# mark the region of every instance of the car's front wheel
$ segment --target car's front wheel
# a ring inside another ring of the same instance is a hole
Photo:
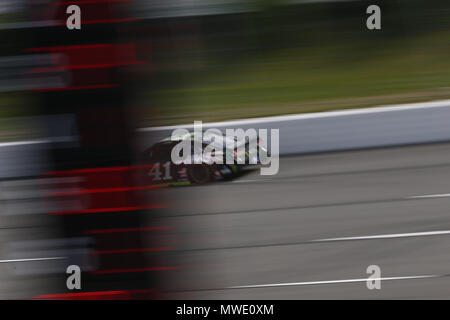
[[[210,182],[212,178],[212,172],[209,166],[205,164],[197,164],[199,165],[195,165],[189,166],[188,171],[188,175],[189,179],[192,183],[199,184],[204,184]]]

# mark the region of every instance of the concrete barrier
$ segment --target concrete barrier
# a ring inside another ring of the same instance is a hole
[[[275,128],[280,130],[280,151],[281,155],[334,151],[365,148],[391,146],[446,141],[450,141],[450,100],[438,101],[361,109],[317,113],[280,116],[211,123],[203,123],[204,128],[218,128],[222,130],[226,128],[258,128]],[[183,128],[192,129],[193,124],[186,125],[144,128],[138,130],[141,144],[150,146],[154,141],[170,136],[171,132],[177,128]]]

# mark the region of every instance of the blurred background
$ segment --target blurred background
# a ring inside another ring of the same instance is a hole
[[[311,113],[448,99],[450,95],[450,4],[445,0],[328,1],[324,0],[72,0],[0,0],[0,173],[1,187],[0,226],[0,299],[115,298],[119,299],[198,298],[372,298],[364,288],[321,288],[313,291],[229,289],[241,285],[361,278],[370,263],[384,262],[391,274],[447,273],[435,268],[446,263],[443,243],[396,243],[391,252],[373,251],[371,256],[360,243],[347,247],[300,245],[311,240],[361,232],[376,233],[415,231],[449,224],[445,212],[446,203],[421,203],[423,211],[411,207],[410,203],[397,203],[394,209],[388,202],[417,194],[446,193],[447,144],[317,155],[314,148],[283,153],[279,176],[265,179],[254,173],[223,184],[177,188],[155,187],[146,180],[148,168],[139,163],[139,155],[157,136],[150,127],[190,124],[195,120],[210,122],[290,114]],[[66,266],[81,265],[83,290],[75,292],[66,289]],[[313,132],[322,126],[314,124],[300,136],[293,131],[280,132],[281,145],[301,138],[313,146],[317,141]],[[66,7],[78,3],[82,13],[82,30],[66,29]],[[373,3],[381,7],[382,30],[368,31],[366,8]],[[403,263],[396,260],[412,246],[431,248],[437,254],[423,262],[424,254],[408,255]],[[399,114],[393,128],[402,128],[402,122],[420,136],[424,130],[407,117]],[[384,298],[415,297],[408,286],[392,288]],[[405,138],[399,142],[363,146],[359,142],[340,149],[355,149],[416,143]],[[449,298],[447,291],[427,282],[430,295]],[[442,142],[450,140],[435,136],[423,142]],[[403,170],[430,166],[430,172]],[[350,123],[366,128],[365,122],[355,119]],[[325,130],[317,136],[324,137],[336,134]],[[347,135],[365,136],[357,129]],[[385,130],[384,141],[392,139]],[[437,166],[446,171],[434,171]]]
[[[446,1],[381,1],[284,1],[175,1],[152,5],[159,17],[166,13],[165,19],[159,18],[161,22],[167,25],[165,37],[160,41],[153,39],[152,46],[157,86],[150,84],[151,89],[158,88],[154,93],[154,120],[159,124],[178,124],[191,122],[195,119],[214,121],[238,118],[365,107],[383,104],[423,101],[439,97],[448,97],[448,48],[447,41],[449,25],[446,15],[449,9]],[[366,9],[371,3],[382,7],[382,31],[370,33],[366,26]]]

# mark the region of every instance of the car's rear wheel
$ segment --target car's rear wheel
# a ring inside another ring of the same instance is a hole
[[[204,184],[210,182],[212,178],[212,174],[211,170],[209,166],[205,164],[197,164],[199,165],[194,165],[189,167],[188,169],[188,173],[189,179],[192,183],[199,184]]]

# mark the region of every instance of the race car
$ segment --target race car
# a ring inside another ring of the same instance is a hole
[[[179,136],[166,138],[154,144],[142,153],[142,158],[143,162],[150,165],[147,174],[153,184],[177,185],[204,184],[210,182],[231,179],[235,177],[245,170],[257,169],[261,166],[261,156],[264,157],[268,156],[267,150],[262,144],[262,140],[257,137],[256,139],[251,139],[247,136],[239,141],[237,137],[229,137],[218,134],[212,134],[202,135],[202,139],[196,139],[194,132],[190,132]],[[200,153],[202,156],[198,164],[193,161],[188,163],[176,164],[172,161],[172,149],[182,141],[190,141],[191,145],[191,159],[195,159]],[[211,157],[224,157],[221,164],[211,162]],[[208,152],[207,146],[215,146],[214,152]],[[195,150],[195,145],[201,146],[201,150]]]

